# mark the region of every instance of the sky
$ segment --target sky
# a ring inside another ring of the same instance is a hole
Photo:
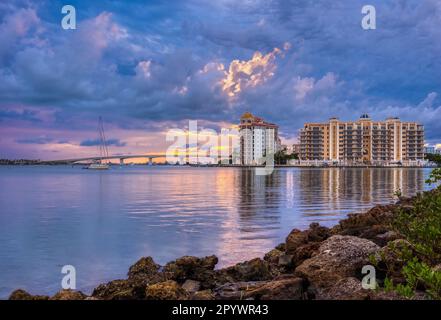
[[[197,120],[199,128],[219,130],[237,124],[241,114],[247,111],[279,125],[282,141],[288,144],[294,142],[304,122],[325,121],[335,116],[343,120],[355,120],[365,112],[377,121],[395,115],[406,121],[419,121],[425,125],[427,144],[441,144],[441,0],[362,0],[340,1],[316,0],[262,0],[102,1],[40,1],[18,0],[0,2],[0,158],[59,159],[94,155],[96,151],[98,118],[102,116],[111,154],[130,154],[162,152],[167,149],[166,133],[171,129],[186,129],[190,120]],[[364,30],[361,26],[362,17],[361,8],[367,4],[374,5],[377,17],[375,30]],[[61,8],[68,3],[76,8],[76,30],[63,30]]]

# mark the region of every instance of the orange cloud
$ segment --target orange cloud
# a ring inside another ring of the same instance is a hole
[[[262,84],[272,77],[273,77],[276,69],[275,61],[277,56],[282,54],[283,51],[289,50],[290,46],[290,43],[284,43],[283,50],[276,48],[271,52],[265,55],[258,51],[254,53],[253,57],[251,59],[246,61],[234,60],[230,63],[229,70],[225,72],[225,78],[221,80],[222,89],[228,96],[232,98],[236,96],[245,89],[251,87],[255,87]]]

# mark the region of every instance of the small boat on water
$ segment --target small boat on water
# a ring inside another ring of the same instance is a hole
[[[103,158],[107,158],[108,156],[108,150],[105,136],[104,131],[102,119],[103,118],[99,117],[99,121],[98,130],[100,143],[99,146],[100,158],[92,163],[85,167],[84,166],[85,169],[94,170],[108,170],[109,168],[109,164],[103,162]]]

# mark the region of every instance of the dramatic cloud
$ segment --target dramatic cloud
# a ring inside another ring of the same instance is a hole
[[[74,1],[77,12],[77,30],[63,30],[60,25],[62,3],[25,0],[0,2],[0,144],[4,156],[48,155],[52,152],[62,155],[91,153],[91,148],[80,144],[96,134],[97,119],[101,115],[115,140],[114,147],[124,147],[124,152],[167,149],[164,133],[170,128],[185,128],[189,119],[198,120],[201,125],[215,129],[237,123],[241,113],[248,110],[279,125],[281,134],[286,141],[294,141],[301,126],[307,121],[323,121],[332,116],[353,119],[366,112],[376,120],[395,115],[405,120],[419,120],[425,125],[428,144],[440,143],[441,45],[441,6],[439,0],[373,0],[369,3],[377,8],[377,29],[368,31],[361,29],[361,9],[365,1],[292,0],[216,1],[189,0],[176,2],[164,1],[113,1],[104,3],[92,1]],[[30,137],[53,137],[53,141],[43,144],[22,143]],[[72,141],[63,145],[58,141]]]

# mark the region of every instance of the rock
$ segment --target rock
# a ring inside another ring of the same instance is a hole
[[[316,287],[322,287],[331,286],[343,278],[350,277],[361,276],[360,270],[365,265],[369,264],[369,257],[380,249],[376,244],[369,240],[351,236],[343,236],[337,235],[329,238],[322,243],[319,248],[317,253],[312,257],[306,260],[295,269],[295,274],[310,281]]]
[[[293,254],[292,263],[294,267],[296,267],[302,263],[303,261],[312,257],[321,245],[321,242],[312,242],[302,245],[301,244],[298,248],[294,250]]]
[[[374,240],[374,242],[381,246],[385,246],[386,244],[390,242],[401,238],[401,236],[397,233],[393,231],[387,231],[387,232],[380,234],[376,235],[373,240]]]
[[[374,263],[377,270],[377,277],[383,278],[387,276],[396,283],[404,283],[405,281],[404,277],[402,274],[402,269],[406,263],[408,257],[413,256],[415,252],[411,244],[406,240],[402,239],[398,239],[390,242],[376,253],[374,257]]]
[[[160,266],[154,262],[153,258],[149,257],[144,257],[139,260],[133,265],[129,268],[128,276],[129,278],[138,277],[151,277],[157,275],[159,270]]]
[[[218,272],[218,279],[221,278],[227,279],[231,282],[244,281],[244,282],[253,281],[258,281],[267,280],[272,278],[268,262],[263,260],[259,258],[256,258],[249,261],[237,264],[234,266],[223,269]]]
[[[270,263],[277,264],[279,260],[279,257],[283,255],[285,253],[282,251],[277,249],[273,249],[264,255],[264,260]]]
[[[145,282],[141,281],[140,282],[129,280],[114,280],[104,284],[102,284],[95,288],[92,294],[93,297],[101,299],[110,300],[125,300],[144,299],[147,285]]]
[[[9,297],[9,300],[48,300],[49,298],[48,296],[36,295],[32,295],[25,291],[26,290],[19,289],[14,291],[13,291]]]
[[[186,280],[182,286],[182,288],[186,290],[187,292],[192,293],[199,291],[200,287],[200,282],[198,281],[192,280],[188,279],[190,280]]]
[[[177,282],[172,280],[167,281],[154,284],[148,286],[145,293],[145,299],[150,300],[184,300],[188,299],[189,295]]]
[[[168,274],[171,279],[181,283],[188,279],[192,279],[200,282],[203,289],[209,289],[215,287],[215,275],[214,268],[218,261],[217,257],[213,255],[208,257],[201,258],[190,256],[185,256],[178,259],[174,261],[167,263],[164,268],[164,272]]]
[[[288,255],[284,254],[280,256],[278,260],[278,265],[287,269],[291,267],[292,267],[293,263],[293,255]]]
[[[297,229],[292,230],[286,239],[285,247],[287,254],[295,254],[295,251],[301,246],[309,243],[316,242],[321,242],[328,238],[331,234],[329,229],[325,227],[321,226],[317,223],[311,223],[309,230],[301,231]]]
[[[245,282],[241,282],[227,283],[215,289],[214,294],[216,299],[225,300],[244,300],[247,295],[247,293],[252,291],[262,286],[267,282],[264,281],[249,281]]]
[[[67,289],[63,289],[50,298],[50,300],[84,300],[87,296],[80,291],[78,291]]]
[[[257,300],[302,300],[307,298],[305,287],[305,283],[303,279],[299,278],[287,278],[289,279],[284,279],[269,281],[265,283],[253,290],[249,291],[245,293],[245,299],[251,298]]]
[[[390,224],[393,218],[397,206],[393,204],[389,205],[377,205],[365,213],[359,214],[349,214],[347,219],[341,220],[338,225],[332,228],[332,234],[347,235],[355,236],[368,239],[376,243],[380,246],[384,244],[384,240],[380,237],[378,239],[378,235],[384,234],[389,231],[391,231]]]
[[[361,284],[361,280],[357,279],[353,277],[343,278],[330,287],[324,289],[320,288],[316,291],[315,298],[318,300],[369,300],[375,292],[374,290],[363,289]]]
[[[192,300],[214,300],[215,298],[213,292],[209,289],[206,290],[198,291],[192,294],[191,299]]]

